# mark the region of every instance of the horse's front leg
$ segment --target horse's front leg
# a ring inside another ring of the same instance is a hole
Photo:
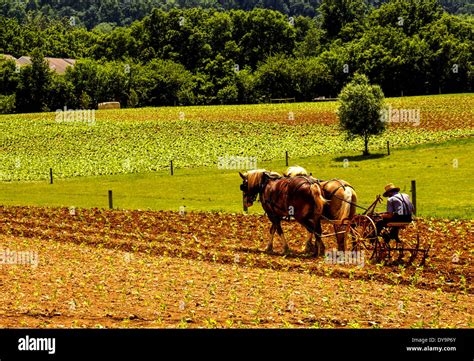
[[[341,225],[334,224],[334,231],[336,235],[336,238],[338,247],[338,251],[344,251],[346,250],[345,241],[345,234],[343,231],[343,226]]]
[[[315,252],[315,247],[312,242],[313,235],[314,231],[314,226],[311,220],[305,219],[307,220],[301,220],[300,222],[305,228],[308,232],[308,237],[306,242],[303,248],[303,252],[305,253],[309,253],[314,254]]]
[[[283,243],[283,253],[286,254],[288,253],[289,249],[289,247],[283,232],[280,221],[279,220],[276,224],[278,234],[281,239]]]
[[[322,229],[321,222],[317,220],[316,224],[315,229],[314,235],[315,233],[315,242],[316,248],[315,253],[315,257],[324,256],[325,252],[325,246],[323,242],[321,237],[322,233]]]
[[[308,238],[303,249],[303,252],[306,253],[313,253],[315,248],[312,242],[313,234],[311,231],[308,231]]]
[[[274,235],[277,229],[275,223],[272,222],[272,224],[270,230],[270,236],[269,241],[265,250],[265,252],[271,253],[272,251],[273,253],[273,241]]]

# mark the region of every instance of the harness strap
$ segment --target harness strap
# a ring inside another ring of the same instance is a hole
[[[267,185],[269,179],[267,177],[263,183],[262,181],[262,185],[260,188],[259,198],[260,202],[264,204],[268,204],[272,209],[276,208],[282,211],[286,211],[288,210],[284,208],[279,206],[271,199],[264,199],[263,194],[264,189]],[[294,193],[295,192],[301,187],[305,184],[318,184],[319,186],[319,181],[305,176],[299,176],[299,178],[301,178],[305,179],[305,182],[301,182],[296,188],[293,192]],[[282,177],[274,179],[277,180],[283,178],[288,178],[290,183],[291,182],[298,177]],[[276,193],[277,197],[280,195],[281,191],[280,188]],[[285,187],[289,187],[288,186],[289,183],[285,183]]]
[[[402,215],[409,215],[412,213],[409,210],[407,205],[402,194],[400,193],[398,193],[398,194],[393,197],[397,197],[395,196],[400,195],[400,198],[398,198],[402,203],[402,207],[404,214]]]
[[[330,200],[340,188],[343,188],[345,192],[346,187],[350,187],[350,188],[354,189],[351,185],[347,184],[343,184],[340,179],[333,179],[328,181],[327,182],[323,187],[323,191],[326,191],[326,186],[331,182],[337,182],[340,184],[336,189],[332,191],[328,198]]]
[[[265,200],[261,203],[269,204],[271,208],[278,208],[279,210],[286,211],[286,209],[277,205],[272,199],[268,199],[270,200]],[[281,192],[280,188],[276,193],[276,197],[272,197],[274,198],[278,198]],[[262,198],[262,195],[259,197]],[[287,184],[286,185],[287,187]]]
[[[269,174],[270,173],[266,172],[264,174],[264,181],[261,183],[259,191],[259,199],[262,204],[266,204],[270,206],[273,209],[277,208],[282,211],[286,211],[287,210],[279,206],[271,199],[267,200],[263,198],[263,193],[270,179]],[[279,177],[281,178],[274,178],[275,181],[284,177]],[[277,196],[279,196],[280,192],[278,189]]]

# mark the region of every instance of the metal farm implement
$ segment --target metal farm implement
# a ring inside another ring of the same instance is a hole
[[[422,238],[418,226],[418,221],[416,218],[409,222],[389,222],[378,231],[377,228],[377,223],[383,219],[381,215],[375,211],[376,206],[382,202],[382,198],[379,194],[376,199],[367,209],[359,206],[356,206],[366,210],[361,214],[357,214],[351,219],[346,219],[341,221],[324,219],[322,223],[329,223],[336,226],[338,230],[336,233],[327,234],[323,234],[322,237],[329,237],[341,233],[345,233],[345,242],[349,249],[353,251],[363,251],[369,254],[367,258],[374,263],[379,263],[383,262],[388,265],[394,265],[399,264],[410,265],[414,263],[417,258],[421,259],[419,265],[423,265],[428,255],[429,248]],[[387,239],[392,227],[399,227],[399,241]]]

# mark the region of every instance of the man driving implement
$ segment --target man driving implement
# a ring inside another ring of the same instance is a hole
[[[399,227],[390,227],[390,232],[383,230],[387,223],[394,222],[411,222],[414,209],[408,195],[400,192],[400,188],[395,186],[393,183],[390,183],[385,186],[385,191],[383,194],[384,197],[388,197],[387,204],[387,210],[385,213],[381,213],[382,219],[377,224],[377,232],[382,235],[385,241],[389,242],[392,239],[400,242],[398,234],[399,232]]]

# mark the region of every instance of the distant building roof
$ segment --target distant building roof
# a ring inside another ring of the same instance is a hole
[[[68,66],[75,66],[76,61],[75,59],[61,58],[57,58],[45,57],[50,69],[54,71],[59,74],[64,74]],[[9,54],[0,54],[8,60],[13,60],[20,66],[31,65],[32,61],[31,62],[31,57],[27,56],[23,56],[17,59]]]
[[[45,59],[48,63],[50,68],[60,74],[64,74],[67,68],[67,67],[76,65],[75,64],[75,60],[73,59],[56,58],[52,58],[46,57]]]
[[[28,56],[21,56],[23,57],[18,58],[16,62],[20,65],[31,65],[32,61],[31,63],[31,58]]]
[[[6,59],[7,60],[12,60],[16,62],[17,59],[13,56],[9,54],[0,54],[0,57],[2,57]]]

